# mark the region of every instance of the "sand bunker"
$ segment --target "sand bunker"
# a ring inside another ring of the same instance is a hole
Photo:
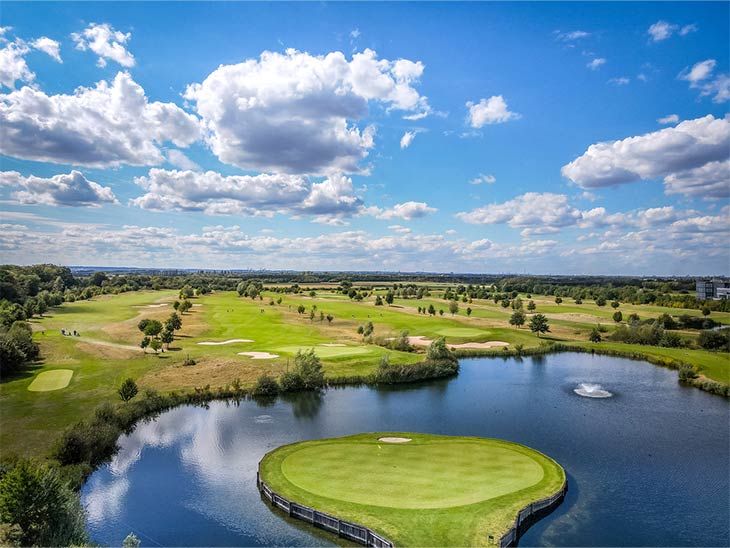
[[[330,347],[344,347],[347,345],[340,343],[324,343],[319,345],[319,346]]]
[[[267,352],[263,352],[252,351],[248,352],[240,352],[237,354],[249,357],[253,359],[271,359],[278,358],[279,355]]]
[[[161,303],[159,304],[139,305],[134,305],[131,307],[138,308],[158,308],[162,307],[169,306],[170,303]]]
[[[397,437],[382,437],[377,440],[379,441],[387,443],[404,443],[412,441],[411,438]]]
[[[409,336],[408,341],[411,345],[418,346],[428,346],[434,341],[431,339],[429,339],[423,336]]]
[[[254,342],[253,340],[247,339],[231,339],[226,341],[216,342],[206,341],[196,343],[199,345],[205,345],[209,346],[222,345],[236,343],[243,343]]]
[[[203,305],[199,303],[192,304],[193,307],[199,307],[203,306]]]
[[[449,344],[450,348],[463,349],[480,349],[496,347],[504,347],[509,346],[509,343],[501,341],[488,341],[486,342],[471,342],[459,344],[450,345]]]

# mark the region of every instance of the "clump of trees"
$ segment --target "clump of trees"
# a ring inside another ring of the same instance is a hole
[[[426,352],[426,359],[423,363],[394,365],[390,364],[388,356],[384,354],[376,374],[376,381],[383,383],[394,383],[409,382],[431,378],[436,378],[454,375],[458,372],[458,361],[446,344],[445,339],[441,337],[433,341]]]
[[[239,296],[255,299],[259,297],[264,288],[262,281],[257,279],[249,279],[241,282],[237,285],[236,290]]]
[[[531,317],[528,325],[531,332],[536,333],[540,338],[540,334],[543,333],[550,332],[549,323],[548,319],[544,314],[537,313]]]
[[[147,347],[152,348],[156,353],[162,348],[163,344],[169,349],[169,345],[174,341],[174,332],[182,328],[182,318],[174,311],[167,319],[164,324],[158,320],[145,318],[138,323],[138,329],[145,335],[140,343],[140,347],[146,352]],[[189,301],[182,301],[184,303]]]
[[[21,460],[14,464],[0,468],[0,544],[4,546],[60,546],[85,545],[88,540],[85,528],[84,512],[79,497],[62,479],[57,469],[28,460]]]
[[[0,327],[0,376],[4,376],[16,373],[24,368],[39,357],[39,346],[32,340],[32,328],[26,321],[16,321],[8,328]]]

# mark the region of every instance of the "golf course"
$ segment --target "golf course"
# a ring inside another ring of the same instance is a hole
[[[428,344],[442,336],[454,350],[483,355],[514,354],[515,350],[548,349],[557,342],[581,349],[630,355],[663,364],[692,363],[701,377],[726,385],[730,383],[730,354],[723,352],[630,344],[605,339],[599,343],[589,342],[588,335],[596,325],[604,325],[609,335],[615,324],[610,318],[611,311],[592,302],[556,305],[551,297],[532,296],[537,312],[549,319],[550,331],[541,335],[509,323],[513,310],[486,299],[475,299],[452,314],[444,296],[445,285],[432,284],[429,296],[419,299],[396,298],[391,305],[376,306],[376,300],[388,292],[388,286],[375,284],[370,294],[360,302],[340,293],[336,284],[319,284],[316,291],[281,294],[276,286],[266,288],[256,300],[223,291],[193,297],[191,309],[180,315],[183,325],[167,348],[156,351],[140,348],[139,322],[145,319],[163,321],[171,314],[179,292],[170,290],[127,292],[64,303],[29,321],[42,358],[20,374],[4,379],[0,391],[0,403],[3,409],[0,441],[6,453],[19,456],[46,455],[62,432],[75,423],[89,418],[101,403],[118,401],[117,391],[123,380],[133,378],[142,390],[189,392],[207,387],[213,391],[236,385],[250,390],[262,374],[277,378],[292,367],[297,352],[312,349],[320,360],[329,383],[373,376],[385,354],[392,366],[422,363]],[[627,316],[634,313],[645,319],[667,314],[701,316],[700,310],[623,304],[618,308]],[[413,347],[411,352],[388,349],[381,345],[407,331]],[[730,312],[712,312],[715,320],[730,324]],[[370,338],[359,334],[357,329],[371,322],[374,330]],[[430,306],[445,313],[430,315],[418,312]],[[690,331],[679,331],[680,337],[693,337]]]
[[[512,526],[519,510],[527,505],[560,492],[566,479],[563,468],[545,455],[521,445],[494,439],[443,436],[408,433],[367,433],[341,438],[307,441],[284,446],[268,453],[260,463],[260,478],[277,494],[295,502],[372,529],[399,546],[482,546],[496,543]]]

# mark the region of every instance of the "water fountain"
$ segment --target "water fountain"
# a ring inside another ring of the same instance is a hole
[[[613,396],[613,394],[607,390],[603,389],[602,385],[593,383],[580,383],[577,388],[573,389],[575,393],[581,396],[591,398],[608,398]]]

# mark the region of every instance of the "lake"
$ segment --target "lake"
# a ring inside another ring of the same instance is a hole
[[[256,465],[266,452],[290,442],[373,431],[405,431],[500,438],[528,445],[556,459],[568,473],[569,492],[559,509],[531,527],[520,540],[521,546],[730,546],[730,405],[728,400],[677,384],[677,373],[643,362],[590,354],[562,353],[533,358],[479,358],[462,360],[459,377],[396,388],[351,387],[330,389],[321,394],[302,393],[264,405],[252,401],[211,403],[207,408],[189,406],[173,409],[153,420],[140,423],[132,433],[119,439],[121,449],[111,462],[94,473],[81,491],[93,542],[120,547],[122,539],[133,531],[145,546],[330,546],[336,538],[275,513],[261,500],[255,485]],[[609,391],[612,397],[583,397],[574,391],[583,385],[581,392]]]

